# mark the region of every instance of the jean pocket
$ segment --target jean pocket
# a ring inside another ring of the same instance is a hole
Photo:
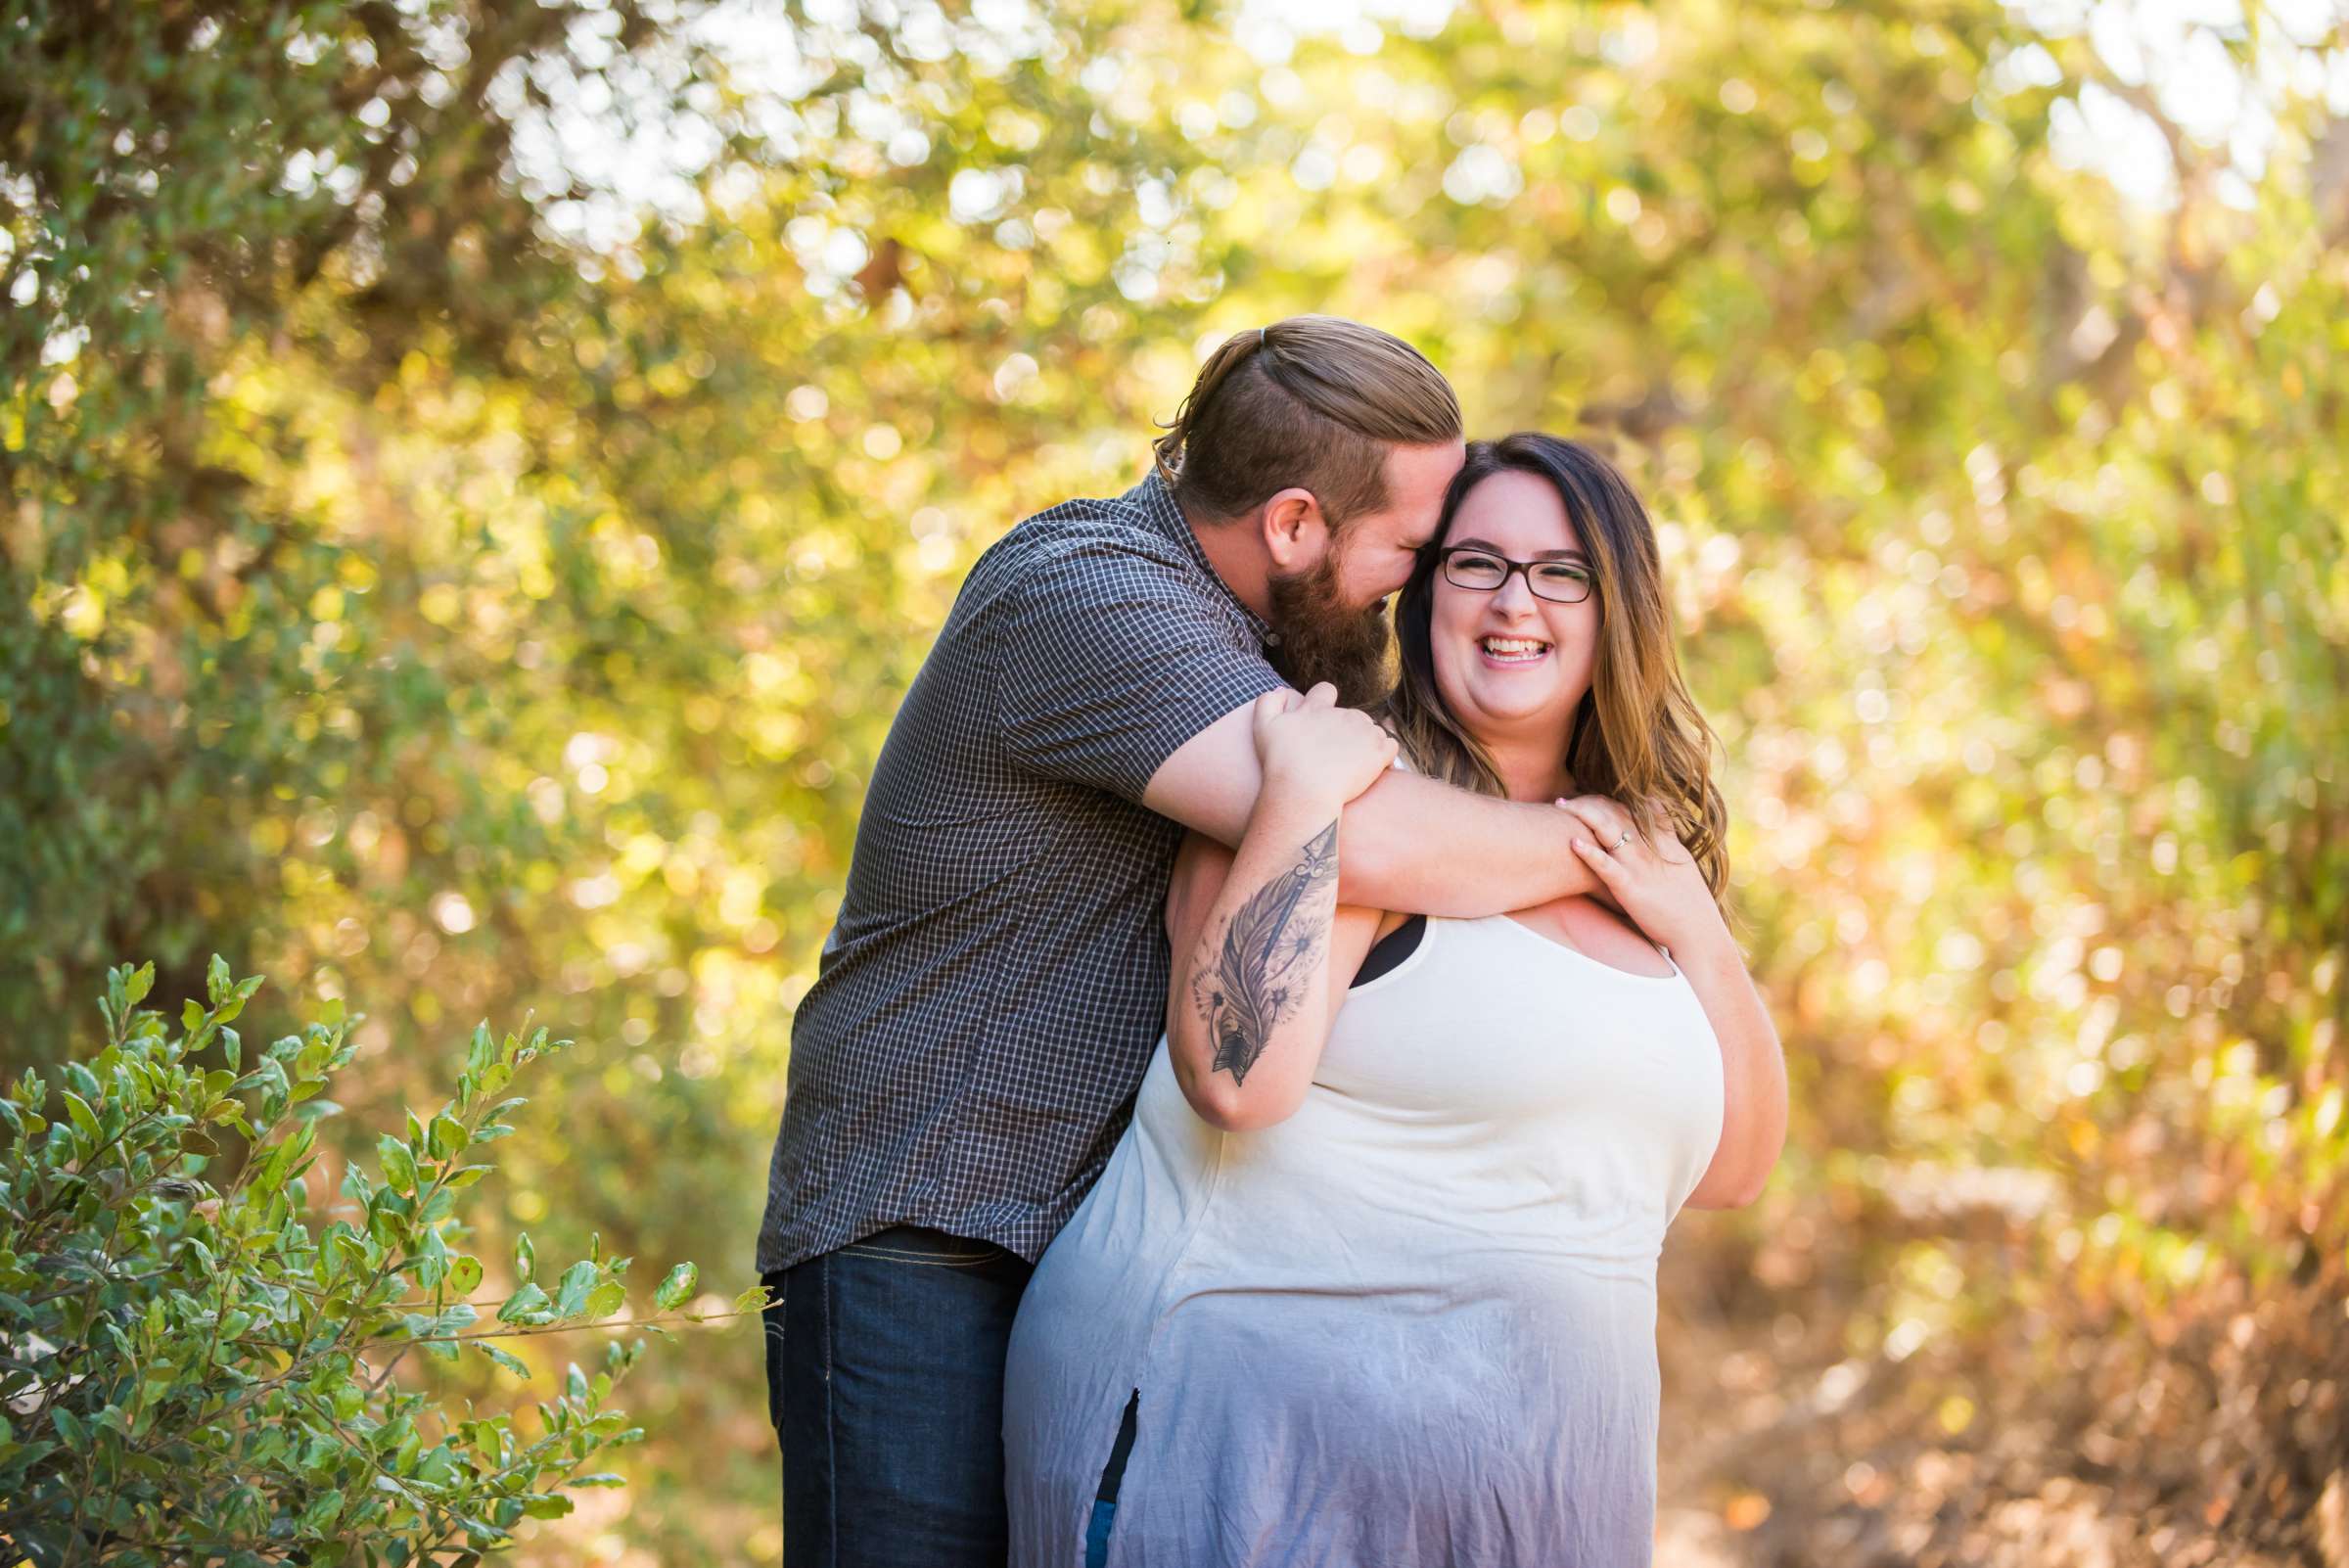
[[[760,1312],[768,1410],[771,1424],[780,1432],[783,1413],[783,1389],[785,1377],[785,1299],[789,1275],[788,1269],[763,1274],[760,1281],[766,1288],[769,1299]]]
[[[842,1255],[919,1266],[973,1268],[1010,1256],[1006,1249],[992,1242],[957,1236],[924,1227],[894,1226],[838,1249]]]

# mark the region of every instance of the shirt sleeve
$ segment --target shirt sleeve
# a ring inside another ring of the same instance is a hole
[[[1075,541],[1034,562],[997,607],[996,640],[998,722],[1014,761],[1037,775],[1106,790],[1136,804],[1161,763],[1189,739],[1232,710],[1284,683],[1261,653],[1245,644],[1228,613],[1193,568],[1113,540]]]

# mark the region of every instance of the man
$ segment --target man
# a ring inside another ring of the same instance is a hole
[[[800,1005],[758,1264],[778,1301],[766,1311],[770,1409],[783,1447],[785,1563],[935,1568],[1001,1562],[1005,1531],[999,1434],[1005,1339],[1031,1267],[1103,1168],[1162,1027],[1170,960],[1161,919],[1173,853],[1185,827],[1236,846],[1259,787],[1250,709],[1264,691],[1326,679],[1355,707],[1383,689],[1386,597],[1404,585],[1465,453],[1457,400],[1436,368],[1402,340],[1349,320],[1304,315],[1234,336],[1206,363],[1143,481],[1120,498],[1070,502],[1021,522],[977,562],[894,724],[870,785],[843,903],[814,986]],[[1397,772],[1345,809],[1339,901],[1443,915],[1483,916],[1596,890],[1566,812],[1484,798]]]

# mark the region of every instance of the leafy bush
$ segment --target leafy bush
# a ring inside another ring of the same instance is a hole
[[[602,1452],[642,1436],[607,1399],[645,1342],[612,1343],[592,1377],[575,1364],[530,1437],[506,1414],[450,1411],[393,1380],[408,1352],[454,1361],[465,1344],[524,1377],[529,1368],[494,1339],[603,1320],[622,1309],[628,1258],[588,1257],[541,1287],[527,1234],[515,1246],[516,1293],[492,1309],[499,1327],[476,1327],[483,1264],[459,1249],[458,1194],[490,1173],[485,1147],[514,1130],[502,1118],[524,1101],[503,1095],[518,1069],[571,1042],[475,1029],[452,1100],[379,1140],[377,1176],[350,1163],[339,1189],[351,1217],[309,1222],[318,1122],[338,1109],[320,1093],[356,1049],[340,1001],[298,1035],[276,1039],[247,1071],[233,1022],[262,981],[234,980],[216,955],[207,971],[207,1005],[187,1001],[176,1034],[141,1003],[154,966],[113,968],[101,1002],[110,1038],[91,1063],[67,1062],[56,1087],[27,1071],[0,1101],[10,1142],[0,1170],[0,1540],[36,1564],[466,1562],[509,1543],[519,1520],[570,1512],[563,1486],[620,1485],[617,1475],[580,1472]],[[677,1307],[695,1289],[694,1266],[681,1264],[655,1293],[659,1309]],[[242,1139],[243,1163],[220,1187],[205,1176],[227,1133]]]

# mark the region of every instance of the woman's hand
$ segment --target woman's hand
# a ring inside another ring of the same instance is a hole
[[[1307,796],[1339,807],[1369,789],[1392,763],[1398,752],[1396,740],[1363,712],[1337,707],[1335,686],[1321,681],[1301,696],[1284,688],[1266,693],[1254,706],[1253,736],[1267,790],[1288,797]]]
[[[1676,838],[1651,843],[1622,805],[1606,796],[1589,795],[1557,801],[1588,832],[1573,841],[1575,850],[1593,870],[1617,906],[1654,941],[1675,951],[1676,958],[1692,956],[1706,942],[1729,937],[1705,877],[1686,849]]]

